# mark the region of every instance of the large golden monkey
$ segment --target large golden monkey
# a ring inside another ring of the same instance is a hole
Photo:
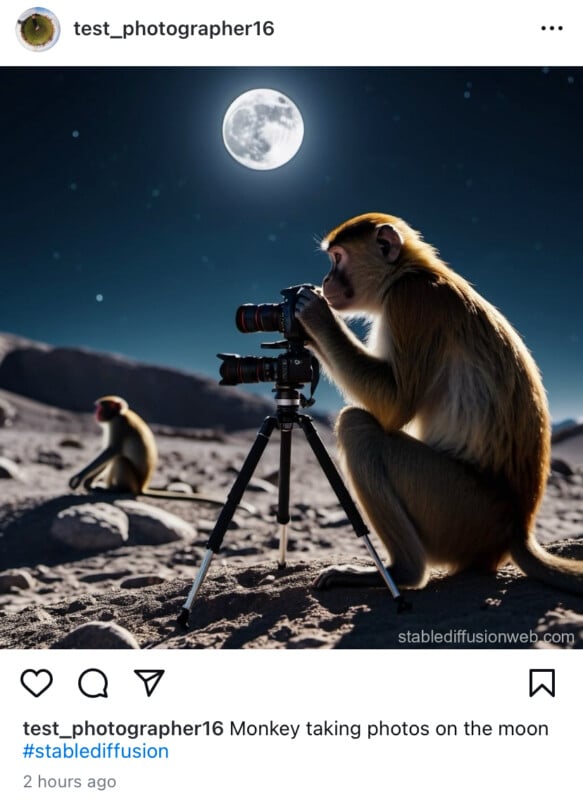
[[[369,521],[390,552],[393,577],[400,586],[421,587],[427,582],[429,565],[445,566],[452,572],[470,568],[494,570],[510,556],[526,574],[565,590],[583,593],[583,564],[550,555],[534,541],[534,520],[546,485],[550,454],[550,420],[540,375],[531,355],[508,321],[438,257],[437,252],[401,219],[377,212],[352,218],[327,234],[321,246],[331,260],[331,269],[324,279],[322,294],[303,288],[295,311],[325,369],[353,404],[341,411],[336,426],[340,455],[344,468]],[[317,585],[369,582],[369,571],[346,567],[326,570]],[[369,316],[373,322],[366,347],[351,333],[337,312]]]

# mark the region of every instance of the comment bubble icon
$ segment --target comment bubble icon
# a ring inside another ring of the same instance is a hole
[[[78,685],[80,692],[88,698],[96,698],[100,697],[107,698],[108,680],[106,674],[97,668],[91,668],[86,670],[79,676]]]

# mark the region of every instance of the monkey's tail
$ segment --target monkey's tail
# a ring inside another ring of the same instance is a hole
[[[141,496],[164,499],[194,502],[204,502],[221,506],[225,505],[225,500],[223,499],[200,493],[174,492],[161,489],[149,488],[139,493]],[[237,506],[251,514],[255,514],[256,510],[255,506],[240,500]]]
[[[583,595],[583,561],[572,560],[550,554],[531,537],[526,537],[522,535],[520,539],[516,539],[510,549],[511,557],[518,567],[528,576],[561,590],[577,594]]]

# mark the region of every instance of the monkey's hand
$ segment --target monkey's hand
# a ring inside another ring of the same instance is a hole
[[[311,343],[316,345],[328,329],[338,327],[338,323],[333,312],[321,291],[307,288],[302,288],[298,293],[295,308],[295,316],[311,339]]]
[[[76,490],[80,485],[82,479],[80,474],[77,474],[70,478],[69,482],[69,486],[72,490]]]

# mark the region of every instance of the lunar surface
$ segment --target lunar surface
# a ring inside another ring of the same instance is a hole
[[[242,497],[251,507],[236,509],[192,610],[188,630],[178,624],[179,614],[204,558],[222,506],[252,446],[265,411],[260,398],[210,385],[207,379],[84,350],[60,348],[0,334],[0,648],[335,648],[472,647],[583,648],[583,599],[540,584],[507,564],[495,574],[448,575],[435,569],[426,588],[406,593],[413,609],[399,615],[387,589],[336,588],[322,591],[313,587],[318,572],[333,563],[371,564],[365,547],[356,535],[301,431],[294,432],[291,463],[289,536],[287,566],[278,570],[279,527],[277,523],[279,471],[279,435],[275,431]],[[213,495],[220,503],[121,497],[70,491],[67,480],[97,455],[102,445],[100,430],[90,412],[93,398],[112,391],[125,395],[153,427],[160,455],[152,485]],[[537,539],[554,553],[583,560],[583,424],[574,424],[553,439],[553,469],[536,523]],[[316,419],[318,433],[334,459],[335,443],[332,428]],[[372,539],[383,560],[388,557],[373,531]]]
[[[284,165],[296,155],[302,143],[304,132],[303,119],[297,106],[285,95],[272,89],[253,89],[239,96],[231,105],[226,112],[223,123],[223,138],[226,148],[232,157],[245,167],[256,170],[272,170]]]

